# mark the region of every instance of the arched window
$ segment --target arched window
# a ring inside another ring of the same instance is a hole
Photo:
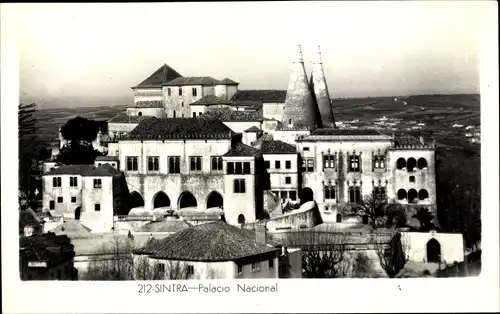
[[[361,201],[361,192],[359,188],[355,188],[355,201],[356,203]]]
[[[427,165],[427,160],[424,158],[419,158],[417,164],[419,169],[421,169],[426,168],[428,164]]]
[[[419,190],[418,195],[420,200],[424,200],[428,198],[429,197],[428,192],[428,191],[424,189],[420,189],[422,190]]]
[[[194,195],[191,193],[187,191],[184,191],[179,198],[179,208],[181,209],[187,207],[197,207],[197,201]]]
[[[407,198],[407,193],[405,189],[399,189],[397,193],[398,200],[403,200]]]
[[[432,238],[428,242],[426,246],[427,256],[427,262],[440,262],[441,252],[441,248],[440,244],[436,239]]]
[[[238,223],[243,224],[245,223],[245,216],[242,214],[241,213],[238,217]]]
[[[355,197],[354,190],[353,188],[349,188],[349,201],[352,203],[356,202],[355,201]]]
[[[401,158],[397,159],[397,169],[404,169],[402,168],[406,167],[406,160],[404,158]]]
[[[414,170],[416,167],[417,163],[415,159],[415,158],[410,157],[412,158],[410,158],[408,159],[407,164],[407,170],[410,172],[414,171]]]
[[[341,223],[342,222],[342,218],[341,214],[337,214],[336,217],[336,223]]]
[[[139,111],[138,114],[138,116],[142,116],[142,112]]]
[[[361,191],[359,187],[349,187],[349,201],[352,203],[357,203],[361,201]]]
[[[161,191],[157,193],[157,194],[154,198],[153,204],[153,208],[166,207],[170,207],[171,205],[171,203],[169,197],[163,192]]]
[[[324,189],[324,198],[327,199],[335,199],[335,187],[333,186],[325,186]]]
[[[173,114],[173,118],[176,118],[176,112],[174,109]]]
[[[418,196],[418,194],[416,190],[414,189],[410,189],[408,192],[408,203],[413,203],[417,200]]]

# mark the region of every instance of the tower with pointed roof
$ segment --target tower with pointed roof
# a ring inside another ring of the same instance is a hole
[[[283,115],[282,123],[285,128],[304,129],[313,130],[321,126],[321,122],[318,118],[313,97],[307,77],[302,54],[301,46],[297,44],[297,48],[293,62],[292,69],[288,85]]]
[[[323,68],[320,46],[318,44],[316,55],[313,61],[313,67],[310,79],[310,85],[317,108],[324,128],[335,128],[335,121],[329,93]]]

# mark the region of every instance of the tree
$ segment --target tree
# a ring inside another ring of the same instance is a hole
[[[99,130],[99,122],[80,117],[76,117],[67,121],[60,130],[62,137],[68,142],[62,148],[55,161],[65,164],[90,164],[94,163],[96,157],[102,155],[99,151],[94,149],[92,143],[97,137]]]
[[[35,181],[32,177],[32,171],[33,161],[36,156],[35,153],[38,147],[37,138],[37,129],[36,120],[34,116],[36,109],[36,103],[26,104],[20,103],[18,107],[18,123],[19,127],[18,131],[19,151],[19,169],[18,173],[19,179],[19,190],[29,199],[33,198],[33,185]]]
[[[424,231],[428,231],[434,228],[434,223],[433,225],[432,221],[434,217],[428,208],[423,207],[419,207],[416,212],[412,217],[418,220],[420,224],[420,230]]]
[[[388,203],[386,199],[381,199],[368,195],[362,200],[351,207],[352,213],[362,219],[367,216],[368,220],[368,223],[375,229],[386,225],[388,221],[387,218],[389,211],[397,209],[399,205]]]
[[[409,258],[409,250],[410,248],[408,239],[402,239],[402,235],[399,231],[390,238],[388,244],[385,236],[378,238],[375,242],[375,249],[381,266],[387,274],[389,278],[395,278],[398,274],[405,266]]]
[[[333,278],[344,277],[348,275],[351,266],[351,262],[347,252],[347,247],[348,237],[345,233],[330,231],[307,230],[286,233],[285,240],[286,246],[295,247],[300,247],[302,250],[302,276],[305,278]]]

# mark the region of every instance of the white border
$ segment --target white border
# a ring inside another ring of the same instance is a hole
[[[230,293],[218,294],[169,293],[142,295],[137,293],[137,282],[104,283],[92,282],[21,282],[18,275],[17,216],[17,139],[16,109],[19,97],[19,49],[14,26],[16,19],[13,9],[19,6],[1,4],[1,133],[2,155],[1,161],[2,203],[2,273],[3,313],[61,313],[92,312],[121,313],[144,312],[156,313],[161,312],[307,312],[405,312],[410,311],[433,312],[446,311],[461,312],[498,311],[499,279],[498,269],[499,263],[498,148],[498,30],[497,1],[488,3],[490,10],[483,20],[484,31],[481,40],[481,76],[482,179],[483,267],[480,277],[461,279],[346,279],[324,280],[293,280],[279,281],[279,293],[251,294],[247,297],[243,294]],[[235,286],[235,281],[215,281],[211,283]]]

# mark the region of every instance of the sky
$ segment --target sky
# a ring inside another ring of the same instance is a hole
[[[20,101],[37,101],[43,108],[56,107],[108,105],[122,105],[133,102],[132,86],[138,84],[165,63],[171,66],[184,76],[211,76],[217,79],[227,77],[240,82],[240,89],[287,89],[296,44],[302,44],[306,69],[309,75],[317,44],[321,46],[325,73],[332,97],[393,96],[419,94],[479,93],[479,39],[485,10],[492,9],[476,1],[418,1],[364,2],[307,1],[303,2],[251,2],[84,4],[25,4],[17,6],[17,27],[20,46]]]

